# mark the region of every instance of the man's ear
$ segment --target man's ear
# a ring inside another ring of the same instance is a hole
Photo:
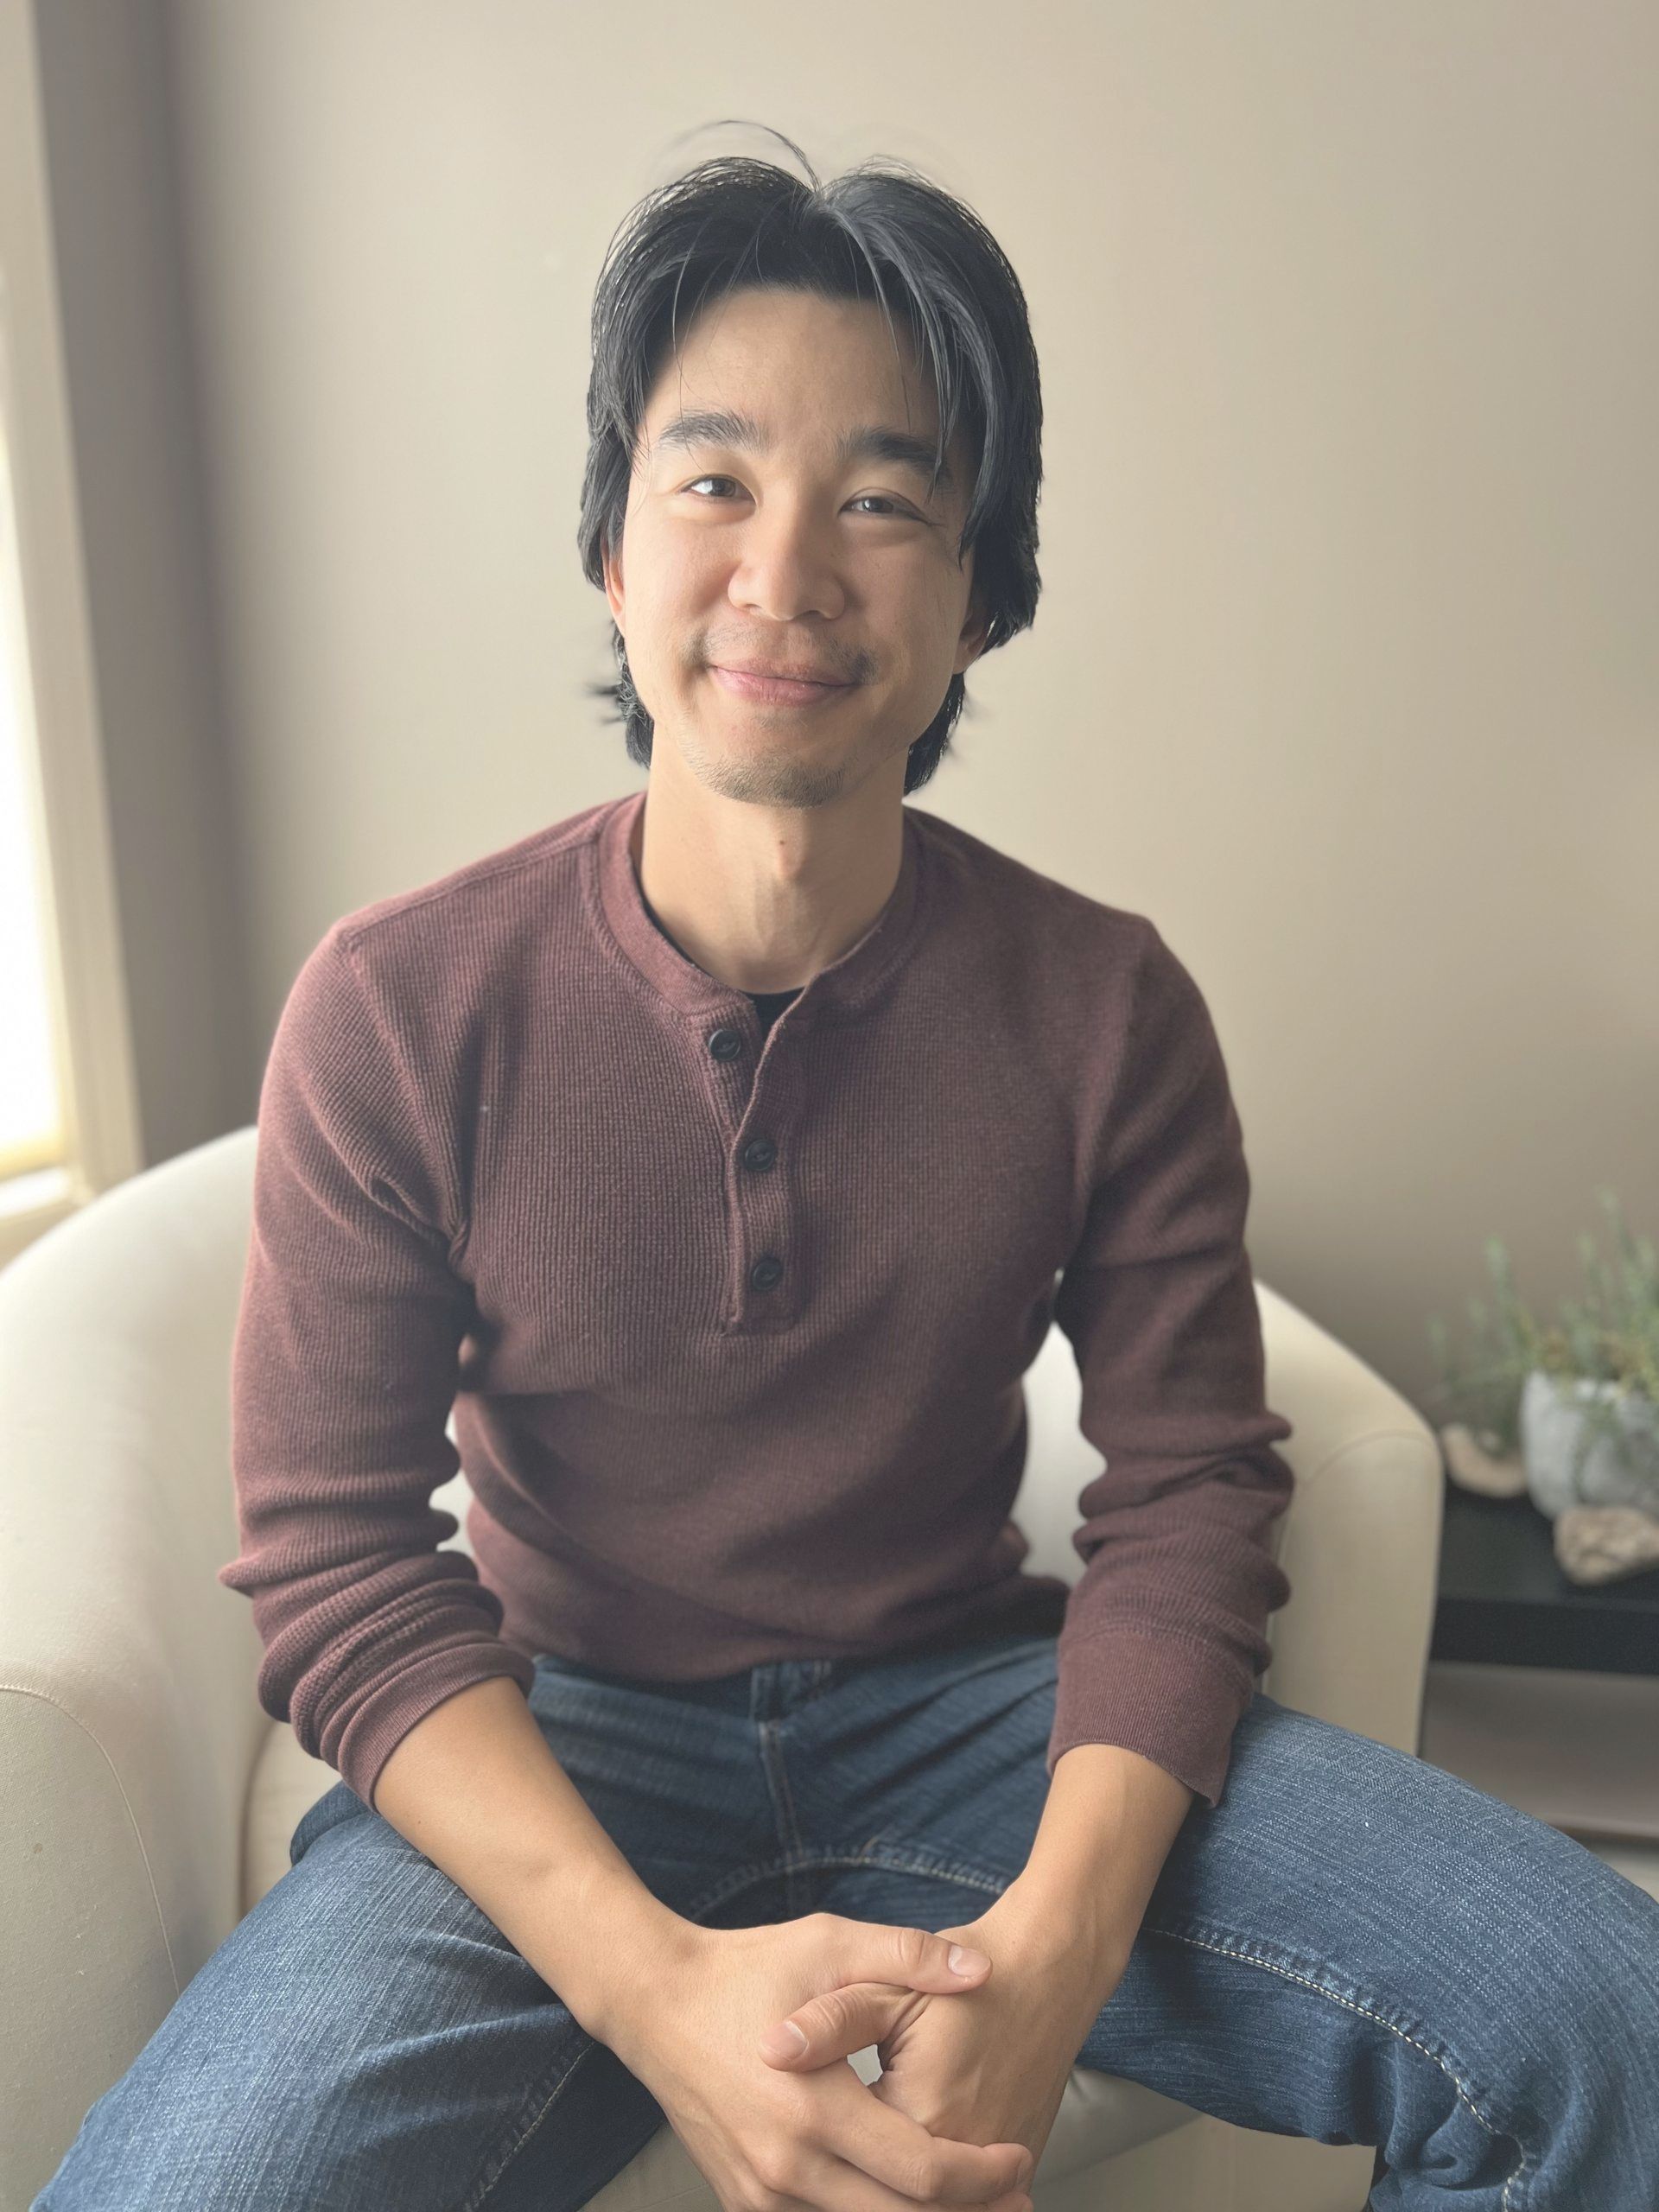
[[[969,609],[959,640],[959,649],[971,646],[972,650],[969,662],[959,673],[966,673],[966,667],[984,651],[985,636],[990,624],[990,613],[976,586],[970,595]]]

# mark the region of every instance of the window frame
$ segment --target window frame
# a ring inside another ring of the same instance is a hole
[[[29,0],[0,0],[0,395],[10,464],[15,551],[0,545],[0,588],[10,592],[24,667],[25,772],[34,776],[43,926],[67,1134],[63,1166],[0,1179],[0,1267],[100,1192],[142,1169],[143,1154],[92,645],[44,141],[38,48]]]

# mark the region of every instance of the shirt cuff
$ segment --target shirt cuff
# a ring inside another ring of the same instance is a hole
[[[527,1697],[535,1680],[534,1662],[512,1646],[499,1641],[474,1643],[442,1649],[401,1670],[364,1700],[353,1713],[340,1738],[334,1761],[340,1774],[365,1805],[372,1808],[372,1792],[381,1770],[395,1747],[426,1714],[464,1688],[499,1674],[516,1679]]]
[[[1195,1638],[1116,1627],[1060,1643],[1055,1710],[1046,1759],[1050,1779],[1059,1756],[1077,1744],[1097,1741],[1131,1750],[1154,1761],[1214,1807],[1218,1802],[1230,1763],[1231,1735],[1254,1694],[1253,1682],[1241,1692],[1238,1670]]]

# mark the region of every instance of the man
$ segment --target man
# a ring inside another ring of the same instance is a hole
[[[968,212],[916,179],[870,168],[825,189],[756,162],[711,162],[652,199],[607,264],[597,307],[582,554],[613,615],[628,744],[649,784],[335,924],[304,966],[272,1046],[234,1381],[242,1550],[220,1579],[251,1597],[265,1649],[261,1698],[343,1777],[300,1824],[289,1872],[198,1976],[129,2075],[97,2105],[41,2205],[579,2206],[669,2120],[729,2212],[906,2212],[919,2201],[1031,2212],[1030,2182],[1074,2063],[1124,2075],[1249,2126],[1376,2145],[1396,2203],[1650,2208],[1659,2172],[1659,1907],[1577,1844],[1418,1761],[1283,1707],[1257,1690],[1268,1615],[1290,1594],[1273,1545],[1289,1494],[1243,1237],[1249,1178],[1216,1036],[1198,988],[1148,919],[1070,890],[903,801],[938,763],[976,656],[1027,626],[1034,607],[1039,391],[1018,283]],[[1056,1319],[1077,1351],[1085,1430],[1107,1463],[1083,1493],[1078,1586],[1027,1574],[1009,1513],[1026,1449],[1020,1377]],[[459,1463],[475,1492],[469,1560],[429,1498]],[[887,2069],[869,2089],[841,2061],[874,2042]]]

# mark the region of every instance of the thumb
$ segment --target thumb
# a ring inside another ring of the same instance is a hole
[[[836,1923],[824,1972],[831,1985],[766,2030],[760,2039],[761,2055],[774,2066],[810,2069],[883,2041],[910,2008],[914,1991],[957,1993],[982,1986],[992,1966],[988,1954],[944,1936],[911,1927],[848,1921]]]

